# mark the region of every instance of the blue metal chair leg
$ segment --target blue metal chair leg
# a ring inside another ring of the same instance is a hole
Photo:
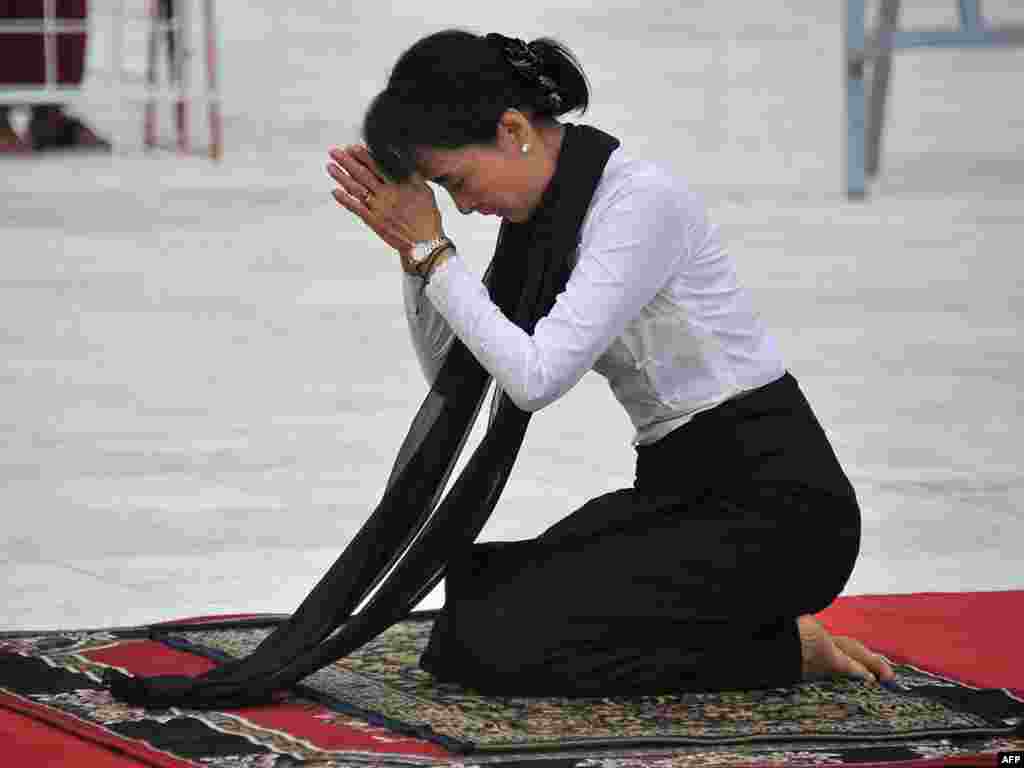
[[[959,5],[961,28],[968,31],[976,31],[983,25],[981,14],[980,0],[959,0]]]
[[[876,30],[876,39],[885,49],[872,60],[872,82],[870,90],[867,120],[865,171],[869,177],[877,176],[879,169],[885,110],[892,63],[891,34],[897,29],[901,0],[882,0]]]
[[[846,171],[846,191],[848,199],[863,199],[866,193],[864,155],[865,151],[865,87],[864,83],[865,47],[865,0],[845,0],[846,8],[844,30],[846,57],[844,78],[846,94],[846,133],[845,140],[847,160]]]
[[[876,177],[879,172],[882,139],[893,52],[910,48],[979,48],[1024,46],[1024,24],[989,24],[982,15],[981,0],[957,0],[961,28],[954,30],[943,28],[900,29],[899,22],[901,0],[880,0],[878,21],[870,37],[865,32],[865,0],[845,0],[845,11],[843,19],[846,54],[844,75],[846,96],[846,192],[849,199],[866,197],[866,177]],[[870,66],[872,71],[868,103],[865,102],[865,69]]]

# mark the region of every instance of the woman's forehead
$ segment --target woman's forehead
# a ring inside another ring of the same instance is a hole
[[[459,169],[468,159],[465,150],[451,150],[436,148],[424,148],[417,151],[417,167],[423,177],[429,180],[443,183],[447,177]]]

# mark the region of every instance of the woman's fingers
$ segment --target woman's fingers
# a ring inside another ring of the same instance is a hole
[[[359,144],[344,148],[332,147],[328,155],[336,162],[327,164],[327,172],[340,186],[331,192],[337,202],[360,217],[381,239],[399,253],[403,253],[413,246],[406,232],[396,226],[402,219],[380,214],[366,205],[367,192],[377,195],[383,195],[392,189],[379,170],[368,150]]]
[[[393,229],[387,223],[366,215],[367,209],[358,201],[347,195],[344,191],[336,189],[331,192],[338,203],[360,217],[367,226],[371,228],[383,241],[397,251],[402,252],[412,246],[405,238]]]
[[[326,167],[328,174],[349,194],[357,198],[361,201],[364,200],[369,189],[363,185],[357,182],[339,166],[334,163],[329,163]]]
[[[351,156],[357,160],[367,169],[371,172],[379,183],[387,183],[383,174],[377,166],[372,156],[369,151],[365,146],[361,145],[352,145],[348,148]]]
[[[330,157],[353,179],[365,190],[373,191],[379,188],[384,182],[375,171],[375,167],[367,151],[361,151],[353,147],[342,149],[335,147],[329,150]]]

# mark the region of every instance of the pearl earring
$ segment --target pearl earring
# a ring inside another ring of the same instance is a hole
[[[528,152],[529,146],[528,144],[524,144],[521,148],[522,153],[525,154]]]

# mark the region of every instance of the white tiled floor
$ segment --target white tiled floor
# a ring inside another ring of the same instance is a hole
[[[357,141],[359,120],[401,50],[423,35],[450,26],[564,40],[579,56],[594,88],[592,109],[566,117],[616,134],[632,152],[664,162],[704,195],[754,297],[855,484],[864,509],[864,550],[846,594],[1023,588],[1024,486],[1021,328],[1024,266],[1024,102],[1016,98],[1024,50],[902,52],[896,59],[882,176],[867,204],[849,204],[843,195],[840,5],[808,0],[747,5],[741,20],[724,5],[689,11],[661,3],[600,10],[585,4],[499,9],[441,1],[424,21],[417,2],[281,16],[279,3],[218,2],[222,19],[227,150],[223,163],[140,152],[138,108],[117,111],[97,88],[77,104],[79,111],[122,142],[114,157],[4,159],[0,164],[0,498],[4,532],[0,566],[0,630],[125,625],[210,613],[291,612],[328,568],[377,502],[399,443],[426,390],[406,334],[398,266],[387,247],[332,201],[324,167],[327,146]],[[632,484],[631,427],[601,378],[593,374],[534,419],[514,474],[482,539],[531,537],[600,492]],[[490,261],[497,222],[463,216],[439,193],[446,229],[478,272]],[[908,23],[952,23],[954,2],[906,3]],[[986,4],[992,19],[1024,20],[1011,2]]]

